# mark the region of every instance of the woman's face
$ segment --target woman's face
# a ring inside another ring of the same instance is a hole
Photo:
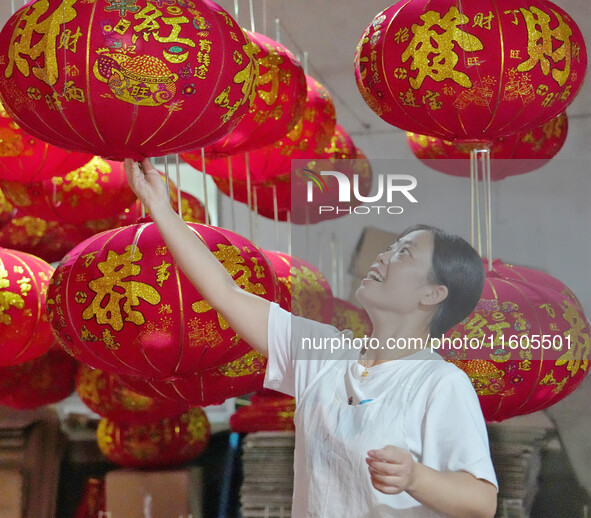
[[[432,268],[433,242],[432,232],[425,230],[419,230],[410,233],[395,242],[384,252],[379,254],[357,291],[356,295],[366,310],[376,309],[403,314],[417,309],[432,287],[427,280]]]

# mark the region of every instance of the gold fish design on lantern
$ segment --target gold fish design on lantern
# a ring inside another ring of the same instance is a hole
[[[112,93],[117,99],[131,104],[143,106],[159,106],[171,100],[176,93],[176,81],[179,77],[169,70],[167,64],[155,56],[143,55],[132,57],[123,54],[105,53],[100,53],[94,65],[93,70],[95,76],[99,81],[107,83]]]

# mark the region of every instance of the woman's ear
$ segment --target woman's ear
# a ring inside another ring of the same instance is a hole
[[[448,295],[448,288],[444,285],[439,284],[435,284],[430,286],[430,290],[421,298],[420,303],[427,306],[432,305],[436,305],[443,301]]]

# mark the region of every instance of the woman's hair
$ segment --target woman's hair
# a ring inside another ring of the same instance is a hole
[[[473,247],[461,237],[446,232],[430,225],[418,224],[405,229],[400,235],[398,239],[414,231],[425,230],[430,232],[433,237],[433,246],[432,267],[427,280],[432,284],[438,284],[446,286],[448,290],[448,295],[439,305],[430,323],[430,336],[438,337],[460,322],[470,314],[476,306],[481,296],[484,284],[485,272],[481,257]]]

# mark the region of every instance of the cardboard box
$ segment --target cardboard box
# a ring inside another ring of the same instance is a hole
[[[109,472],[105,478],[106,511],[103,518],[202,518],[202,473],[201,468],[188,468],[183,470],[167,471],[153,471],[119,470]]]
[[[22,518],[23,514],[23,502],[24,498],[23,491],[23,475],[19,469],[15,468],[0,468],[0,518]]]
[[[353,254],[349,268],[349,272],[353,277],[349,301],[358,306],[358,303],[355,297],[355,293],[361,282],[374,262],[378,254],[387,249],[392,243],[396,241],[398,234],[390,232],[374,227],[366,227],[363,231]]]

